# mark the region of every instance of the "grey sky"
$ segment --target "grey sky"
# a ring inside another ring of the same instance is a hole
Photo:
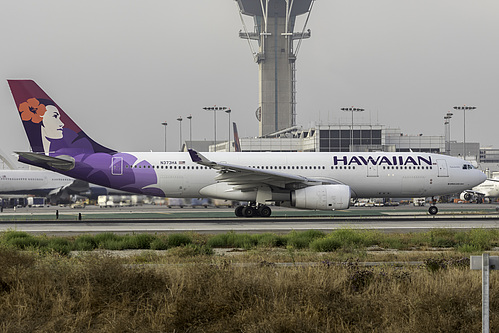
[[[0,104],[2,115],[0,125],[0,149],[7,154],[15,150],[29,150],[27,141],[5,78],[33,78],[63,108],[86,133],[101,144],[118,150],[135,151],[163,151],[164,129],[160,122],[168,121],[168,150],[179,150],[179,116],[183,117],[183,139],[189,138],[188,114],[192,114],[193,140],[213,140],[213,113],[202,110],[202,106],[221,105],[232,107],[231,121],[237,121],[241,137],[258,135],[258,126],[254,113],[258,105],[258,70],[246,41],[239,39],[238,32],[242,27],[235,2],[231,0],[160,1],[156,0],[89,0],[80,2],[60,0],[18,0],[2,2],[0,12],[0,41],[2,48],[0,67]],[[370,111],[356,116],[356,121],[398,127],[406,134],[444,135],[443,116],[457,104],[478,106],[467,115],[466,140],[499,147],[497,131],[499,98],[499,2],[495,0],[425,0],[411,1],[389,0],[317,0],[314,6],[308,26],[312,31],[312,37],[302,43],[297,62],[297,99],[298,123],[306,127],[312,122],[350,123],[350,114],[340,112],[341,107],[357,106]],[[463,140],[463,113],[457,111],[451,121],[452,140]],[[218,139],[227,139],[228,121],[226,114],[218,113]]]

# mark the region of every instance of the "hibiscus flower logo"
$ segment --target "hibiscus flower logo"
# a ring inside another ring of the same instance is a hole
[[[46,107],[42,104],[35,98],[30,98],[25,102],[21,103],[19,107],[19,112],[21,113],[21,117],[23,121],[30,121],[30,120],[34,123],[40,123],[42,120],[42,118],[46,111]]]

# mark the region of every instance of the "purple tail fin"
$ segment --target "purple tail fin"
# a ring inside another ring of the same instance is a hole
[[[48,155],[66,155],[75,156],[81,154],[96,153],[100,152],[107,153],[114,153],[116,152],[97,143],[87,136],[79,127],[33,80],[8,80],[9,85],[17,108],[33,152]]]
[[[234,137],[235,151],[237,152],[241,152],[240,140],[239,139],[236,123],[234,121],[233,123],[233,129]]]

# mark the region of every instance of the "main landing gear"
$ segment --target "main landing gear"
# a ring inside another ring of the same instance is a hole
[[[270,216],[272,212],[269,206],[263,205],[249,204],[251,205],[243,206],[237,206],[235,209],[235,215],[238,217],[268,217]]]

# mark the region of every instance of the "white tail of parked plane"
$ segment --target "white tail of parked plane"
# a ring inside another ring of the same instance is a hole
[[[10,169],[12,170],[16,168],[14,166],[9,159],[4,156],[6,156],[0,149],[0,159],[4,165],[5,165]],[[5,169],[4,167],[3,169]]]

